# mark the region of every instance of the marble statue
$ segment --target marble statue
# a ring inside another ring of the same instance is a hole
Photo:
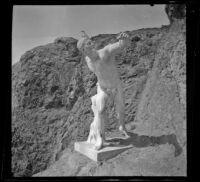
[[[125,47],[130,43],[129,35],[123,32],[119,34],[117,38],[118,42],[111,44],[107,45],[103,48],[99,50],[95,50],[95,45],[94,43],[85,32],[86,31],[81,31],[81,37],[77,43],[77,47],[81,52],[84,56],[86,62],[89,68],[97,77],[98,82],[97,83],[97,94],[91,97],[92,105],[92,109],[94,113],[94,119],[90,126],[90,130],[87,142],[94,144],[94,149],[99,151],[106,142],[105,139],[105,133],[104,126],[108,119],[105,107],[107,103],[108,99],[112,99],[116,106],[117,117],[119,121],[119,129],[125,137],[129,137],[128,133],[125,127],[124,118],[125,113],[125,108],[123,92],[122,83],[121,83],[115,60],[115,55],[121,51]]]

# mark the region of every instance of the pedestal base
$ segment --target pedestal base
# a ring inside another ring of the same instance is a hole
[[[101,148],[103,149],[97,150],[93,149],[93,145],[85,141],[83,142],[75,142],[74,147],[75,147],[75,151],[77,151],[88,157],[93,160],[97,162],[97,161],[101,161],[106,160],[112,158],[128,149],[133,147],[132,145],[124,146],[108,146]]]

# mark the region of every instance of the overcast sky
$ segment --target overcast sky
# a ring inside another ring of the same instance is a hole
[[[99,34],[110,33],[117,33],[128,30],[130,31],[142,28],[153,27],[160,27],[169,24],[169,22],[164,10],[164,5],[156,5],[152,6],[148,5],[96,5],[52,6],[22,6],[18,5],[13,7],[13,17],[12,40],[12,64],[18,61],[23,53],[37,46],[46,44],[54,41],[55,38],[63,36],[66,37],[73,37],[77,39],[79,38],[80,32],[81,30],[85,30],[90,36],[94,36]]]

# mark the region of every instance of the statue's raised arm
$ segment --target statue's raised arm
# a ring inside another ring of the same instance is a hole
[[[80,38],[77,43],[77,48],[83,53],[84,52],[84,48],[86,44],[88,41],[89,40],[90,40],[89,36],[85,33],[86,32],[82,30],[80,33]]]
[[[120,51],[124,48],[130,44],[131,40],[130,41],[130,37],[127,33],[121,32],[123,33],[120,33],[118,37],[117,36],[118,42],[111,44],[108,45],[103,48],[106,52],[107,50],[109,54],[115,54]]]
[[[98,57],[98,53],[96,49],[95,48],[95,44],[91,39],[85,32],[86,31],[81,31],[81,38],[79,39],[77,43],[77,47],[82,54],[84,55],[86,60],[91,59],[89,60],[93,62],[97,61]]]

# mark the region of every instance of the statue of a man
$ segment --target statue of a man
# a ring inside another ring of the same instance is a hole
[[[82,52],[85,57],[85,59],[89,68],[97,77],[98,82],[97,83],[97,94],[91,97],[92,103],[92,109],[94,113],[94,119],[90,127],[90,131],[87,142],[94,144],[94,148],[97,150],[101,149],[105,141],[104,123],[108,120],[106,112],[105,107],[107,103],[108,99],[111,99],[115,102],[117,115],[119,122],[119,130],[126,136],[124,137],[129,137],[127,131],[125,127],[124,117],[125,113],[125,106],[124,101],[123,90],[118,71],[116,66],[115,57],[116,53],[118,53],[126,46],[130,43],[130,39],[127,33],[120,33],[117,38],[118,42],[110,44],[99,50],[95,50],[94,43],[84,31],[81,32],[81,37],[77,44],[77,48]]]

